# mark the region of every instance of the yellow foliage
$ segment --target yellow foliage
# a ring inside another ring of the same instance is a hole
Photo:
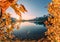
[[[8,7],[9,9],[9,5],[13,10],[14,8],[14,10],[16,13],[17,14],[21,17],[19,18],[23,17],[21,15],[21,11],[22,13],[27,12],[27,11],[24,6],[25,5],[20,4],[22,5],[18,5],[17,2],[17,0],[0,0],[0,17],[1,15],[0,20],[0,42],[15,42],[19,41],[20,42],[20,40],[16,39],[16,41],[11,40],[15,37],[16,38],[12,33],[13,33],[14,28],[19,28],[19,26],[21,22],[20,18],[19,20],[16,20],[15,18],[15,23],[11,21],[13,20],[10,18],[12,18],[9,13],[7,13],[5,12]],[[20,23],[17,25],[15,24]]]
[[[60,0],[52,0],[52,1],[48,6],[48,10],[49,14],[53,16],[53,18],[51,17],[49,17],[47,23],[45,21],[46,26],[48,29],[46,33],[46,35],[49,35],[47,36],[48,40],[50,40],[52,42],[60,42]],[[49,23],[49,24],[48,25],[48,23]]]

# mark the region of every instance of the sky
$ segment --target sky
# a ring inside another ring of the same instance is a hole
[[[18,3],[19,4],[23,4],[27,10],[28,12],[22,14],[22,19],[25,19],[26,20],[34,18],[44,16],[42,15],[47,15],[48,13],[47,8],[46,8],[49,2],[50,4],[51,0],[18,0],[17,4]],[[8,9],[7,8],[7,12],[9,12],[13,15],[11,16],[14,17],[18,18],[18,16],[16,16],[16,14],[11,7]]]

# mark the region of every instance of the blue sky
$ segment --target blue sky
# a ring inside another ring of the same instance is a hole
[[[18,0],[17,4],[18,3],[19,4],[23,4],[26,8],[26,9],[29,11],[24,14],[22,14],[22,18],[25,19],[29,19],[37,17],[40,17],[44,15],[48,14],[47,8],[44,8],[49,4],[47,3],[51,2],[51,0]],[[14,12],[14,14],[15,14],[15,13]]]

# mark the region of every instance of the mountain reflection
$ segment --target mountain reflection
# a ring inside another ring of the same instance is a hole
[[[29,21],[27,22],[21,22],[21,24],[19,30],[15,29],[14,34],[17,38],[22,39],[35,39],[36,40],[45,36],[46,35],[44,35],[46,30],[47,30],[44,25],[45,24],[37,22]]]
[[[44,25],[44,26],[46,25],[42,22],[37,21],[33,22],[31,22],[37,25]]]

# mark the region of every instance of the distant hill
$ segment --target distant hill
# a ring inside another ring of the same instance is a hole
[[[21,20],[24,21],[32,21],[40,23],[44,23],[47,19],[48,21],[48,17],[50,16],[47,15],[42,16],[44,17],[37,17],[33,19],[27,20]]]
[[[27,20],[22,20],[22,22],[33,22],[38,24],[38,23],[42,24],[46,21],[48,20],[49,15],[45,15],[41,17],[37,17],[33,19]],[[11,18],[13,23],[14,22],[17,20],[15,18]]]

